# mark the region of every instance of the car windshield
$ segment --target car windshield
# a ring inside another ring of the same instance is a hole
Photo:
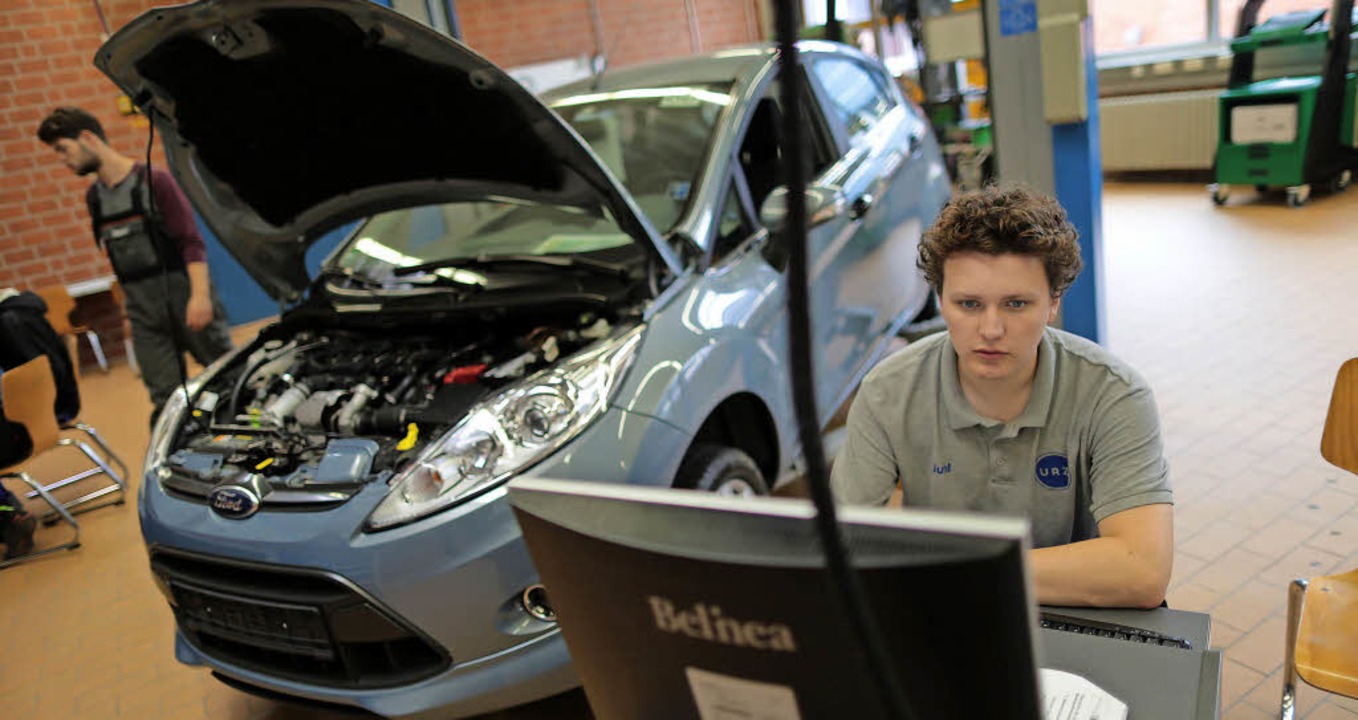
[[[333,265],[356,272],[373,279],[388,279],[400,268],[444,261],[454,267],[458,258],[492,258],[498,256],[541,256],[586,253],[628,246],[635,242],[608,214],[597,215],[575,207],[548,205],[510,198],[495,198],[472,202],[459,202],[416,207],[378,214],[364,221],[352,234],[348,243],[337,255]]]
[[[722,111],[731,102],[728,83],[703,85],[643,88],[581,94],[551,99],[547,103],[576,130],[627,190],[654,226],[662,232],[670,230],[684,213],[708,150],[713,130]]]

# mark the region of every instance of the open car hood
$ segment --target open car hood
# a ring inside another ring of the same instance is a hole
[[[205,0],[191,4],[153,9],[124,26],[100,48],[94,61],[152,120],[162,137],[170,169],[211,230],[274,299],[298,299],[310,281],[303,263],[306,250],[320,234],[343,223],[401,207],[500,195],[608,212],[641,245],[676,272],[680,264],[630,198],[583,141],[562,120],[504,72],[466,46],[368,0]]]

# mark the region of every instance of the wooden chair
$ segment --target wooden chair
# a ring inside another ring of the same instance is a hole
[[[56,388],[47,356],[41,356],[4,373],[0,378],[0,395],[3,399],[3,415],[6,420],[23,426],[32,441],[32,451],[18,463],[1,469],[0,478],[17,478],[32,488],[29,497],[40,496],[47,502],[57,516],[66,521],[72,528],[72,536],[64,543],[0,562],[1,568],[64,549],[73,549],[79,546],[80,527],[66,506],[49,493],[52,486],[41,484],[25,472],[14,470],[23,462],[61,444],[60,432],[53,409],[56,395]]]
[[[70,316],[76,308],[76,302],[64,285],[53,285],[32,290],[41,297],[48,306],[47,319],[59,336],[74,338],[82,334],[87,339],[98,364],[105,373],[110,370],[97,334],[82,324],[74,324]],[[79,362],[78,353],[73,352],[73,360],[78,370]]]
[[[1297,678],[1328,692],[1358,698],[1358,568],[1344,573],[1314,578],[1294,580],[1289,589],[1281,719],[1290,720],[1295,716]],[[1322,457],[1338,467],[1358,475],[1358,357],[1342,365],[1337,377],[1321,442]]]
[[[79,357],[74,346],[76,334],[84,334],[88,339],[102,369],[107,372],[109,368],[97,335],[82,325],[73,325],[69,319],[76,305],[74,299],[64,285],[56,285],[33,290],[44,300],[48,308],[46,315],[48,321],[59,336],[68,341],[68,349],[77,381],[79,377]],[[117,485],[123,486],[128,475],[127,465],[112,450],[96,429],[76,418],[72,418],[60,427],[64,431],[80,431],[97,444],[105,458],[120,467],[121,475],[115,476]],[[121,312],[124,303],[121,289],[114,281],[111,290]],[[124,319],[129,355],[131,359],[130,336]],[[135,359],[132,367],[136,372]]]
[[[39,445],[35,436],[33,455],[37,455],[53,447],[74,447],[91,462],[92,466],[63,479],[43,486],[49,491],[69,486],[100,474],[112,481],[64,504],[67,509],[81,507],[71,511],[76,514],[101,507],[107,504],[124,504],[127,488],[125,464],[114,454],[100,435],[90,426],[77,422],[59,425],[50,403],[46,415],[41,417],[30,416],[21,421],[14,417],[10,417],[11,422],[41,423],[42,435],[45,441],[48,420],[57,430],[55,441]],[[6,372],[0,378],[7,416],[11,392],[16,393],[22,398],[33,391],[34,383],[45,383],[55,388],[50,362],[45,355]],[[104,452],[103,457],[82,440],[62,436],[62,432],[79,430],[96,442]],[[39,371],[30,370],[11,380],[11,374],[40,361],[44,380],[33,380]],[[117,497],[106,503],[85,507],[88,503],[115,493]],[[43,517],[43,522],[49,524],[58,520],[54,511]],[[122,473],[115,471],[110,463],[110,459],[122,469]],[[26,497],[32,499],[40,494],[31,490]]]

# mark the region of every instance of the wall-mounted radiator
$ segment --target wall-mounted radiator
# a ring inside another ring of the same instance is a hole
[[[1218,126],[1218,97],[1221,90],[1199,90],[1179,92],[1107,98],[1099,100],[1102,163],[1104,171],[1211,169],[1217,144]]]

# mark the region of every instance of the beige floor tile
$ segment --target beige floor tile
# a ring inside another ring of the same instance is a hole
[[[1328,486],[1339,491],[1352,495],[1358,496],[1358,476],[1350,473],[1345,473],[1339,469],[1330,468],[1325,481]]]
[[[1279,594],[1285,595],[1287,586],[1293,579],[1310,577],[1327,574],[1339,568],[1344,558],[1337,555],[1301,544],[1278,561],[1257,575],[1258,579],[1275,588]]]
[[[1234,522],[1256,531],[1268,529],[1275,525],[1277,520],[1283,515],[1297,502],[1266,490],[1245,501],[1231,516]]]
[[[1197,572],[1206,566],[1207,562],[1181,552],[1176,552],[1174,560],[1171,582],[1171,587],[1189,582]]]
[[[1238,547],[1230,551],[1202,570],[1195,576],[1195,582],[1209,589],[1222,593],[1228,593],[1243,585],[1272,563],[1272,559]]]
[[[1321,527],[1343,517],[1358,505],[1358,497],[1329,486],[1312,495],[1289,512],[1289,516],[1311,524],[1315,527]],[[1344,472],[1336,469],[1336,473]]]
[[[1260,709],[1273,712],[1275,718],[1281,706],[1282,672],[1281,668],[1267,676],[1245,699],[1245,703]],[[1297,717],[1305,717],[1330,700],[1328,694],[1302,683],[1297,690]]]
[[[1211,648],[1220,649],[1228,648],[1236,642],[1244,635],[1245,631],[1229,624],[1213,616],[1211,622]]]
[[[1172,586],[1168,593],[1167,602],[1171,608],[1198,612],[1208,612],[1224,597],[1223,593],[1213,590],[1190,581],[1182,584]]]
[[[1284,613],[1286,604],[1285,593],[1275,592],[1275,588],[1258,581],[1251,581],[1224,598],[1212,608],[1213,620],[1223,622],[1246,631],[1251,630],[1272,615]]]
[[[1273,617],[1252,629],[1226,650],[1226,656],[1230,661],[1241,664],[1263,674],[1269,674],[1281,666],[1284,648],[1285,620],[1280,617]]]
[[[1228,658],[1223,663],[1221,697],[1221,707],[1229,708],[1245,698],[1265,677],[1264,673]]]
[[[1240,703],[1224,711],[1222,715],[1223,720],[1276,720],[1276,714],[1271,714],[1263,711],[1247,703]]]
[[[1257,528],[1241,543],[1241,547],[1259,555],[1278,561],[1314,535],[1318,526],[1313,522],[1303,522],[1280,512],[1270,524]]]
[[[1296,469],[1290,477],[1282,478],[1270,488],[1270,492],[1304,501],[1325,489],[1331,489],[1351,495],[1358,495],[1357,491],[1352,491],[1340,481],[1340,477],[1344,475],[1343,471],[1328,464],[1319,455],[1318,449],[1321,430],[1318,426],[1307,434],[1308,439],[1315,440],[1298,444],[1315,451],[1316,455]]]
[[[1358,719],[1358,713],[1355,713],[1346,708],[1337,705],[1330,701],[1305,715],[1305,720],[1354,720]]]
[[[1322,528],[1305,541],[1307,546],[1345,557],[1358,553],[1358,513],[1347,513],[1332,523]]]
[[[1249,539],[1251,534],[1248,528],[1236,522],[1235,518],[1232,516],[1213,523],[1188,539],[1176,542],[1178,552],[1195,557],[1209,563],[1216,561],[1232,549]]]

